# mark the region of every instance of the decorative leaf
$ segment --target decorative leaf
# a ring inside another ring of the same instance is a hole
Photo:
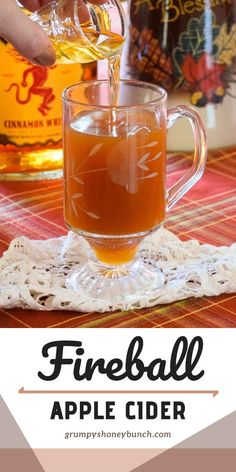
[[[84,210],[86,214],[92,218],[96,219],[100,219],[100,217],[94,213],[93,212],[89,212]]]
[[[145,147],[151,148],[149,147],[155,147],[158,143],[158,141],[155,141],[150,143]]]
[[[227,25],[225,22],[221,27],[219,34],[214,41],[218,48],[218,52],[216,56],[216,59],[218,63],[230,65],[232,62],[234,57],[236,57],[236,27],[235,23],[231,28],[230,31],[227,31]]]
[[[151,179],[157,176],[158,174],[158,172],[154,172],[154,173],[149,174],[144,177],[139,177],[136,179],[134,180],[138,180]]]
[[[81,197],[82,195],[82,193],[76,193],[72,195],[73,200],[74,199],[77,199]]]
[[[78,183],[82,185],[84,185],[84,183],[82,179],[78,176],[76,175],[77,176],[73,176],[73,179]]]
[[[72,198],[71,203],[73,211],[78,218],[78,214],[76,205],[73,199]]]
[[[216,18],[214,13],[210,10],[209,10],[208,14],[202,14],[200,18],[191,18],[188,23],[187,30],[181,33],[179,37],[178,45],[173,51],[173,60],[175,68],[176,74],[180,76],[182,75],[182,70],[181,66],[185,59],[186,55],[191,55],[194,59],[198,59],[203,53],[211,54],[216,53],[216,49],[213,45],[214,40],[218,36],[220,31],[220,27],[215,24]],[[211,32],[212,40],[209,44],[207,41],[207,36],[206,29],[210,23],[211,28]]]
[[[200,59],[196,61],[189,55],[186,56],[184,62],[182,66],[183,75],[186,81],[193,85],[198,84],[198,88],[204,95],[210,99],[218,87],[224,87],[224,83],[222,80],[222,75],[224,71],[226,66],[222,64],[218,64],[213,62],[213,58],[207,54],[203,54]]]
[[[148,163],[156,160],[160,158],[162,154],[162,152],[160,152],[157,154],[151,159],[147,161]]]
[[[86,157],[91,157],[96,154],[97,154],[97,153],[101,148],[103,145],[103,143],[98,143],[100,144],[96,144],[91,150],[88,156]]]
[[[144,177],[145,178],[147,179],[148,177],[150,179],[155,177],[159,174],[157,172],[153,172],[155,173],[152,173]]]
[[[137,146],[137,150],[138,149],[146,148],[144,149],[149,148],[155,147],[158,143],[158,141],[154,141],[148,144],[144,143],[143,145],[139,146]]]
[[[145,164],[139,163],[138,162],[137,167],[143,170],[149,170],[149,169]]]
[[[139,162],[140,163],[144,163],[150,154],[150,152],[149,152],[145,154],[139,159],[138,163]]]
[[[145,163],[145,162],[149,156],[150,154],[150,152],[149,152],[145,154],[139,159],[137,166],[143,170],[149,170],[148,166]]]

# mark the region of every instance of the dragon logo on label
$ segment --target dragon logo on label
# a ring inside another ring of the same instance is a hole
[[[16,93],[16,100],[19,104],[24,105],[30,102],[33,96],[38,96],[42,97],[42,101],[38,107],[38,111],[44,116],[47,115],[51,108],[49,105],[55,100],[55,96],[53,93],[53,88],[45,86],[46,82],[48,78],[49,71],[45,68],[34,66],[28,68],[24,71],[21,84],[16,83],[12,83],[6,92],[11,92],[15,87]],[[24,99],[21,98],[21,87],[25,88],[28,86],[28,92],[26,98]],[[28,79],[30,75],[32,81],[33,79],[33,83],[29,86],[28,85]]]

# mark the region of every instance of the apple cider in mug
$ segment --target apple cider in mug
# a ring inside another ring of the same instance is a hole
[[[129,300],[143,293],[147,295],[152,288],[158,289],[162,287],[164,282],[163,274],[155,266],[155,262],[138,252],[139,244],[143,239],[162,224],[167,210],[198,181],[203,173],[206,161],[206,144],[204,130],[199,116],[190,108],[181,105],[167,111],[167,95],[165,89],[139,81],[120,80],[117,102],[112,102],[110,82],[106,80],[81,83],[66,89],[63,94],[64,138],[64,208],[65,222],[71,230],[85,238],[92,249],[89,260],[76,266],[66,281],[66,286],[81,293],[110,300],[113,304],[120,296]],[[195,153],[191,169],[170,189],[166,189],[166,132],[178,118],[186,117],[192,126],[195,144]]]
[[[110,121],[109,111],[101,111],[81,112],[70,125],[65,128],[65,203],[66,207],[65,216],[68,225],[75,230],[79,229],[88,233],[99,234],[124,235],[149,231],[154,227],[158,227],[165,217],[165,129],[157,128],[155,113],[145,109],[140,111],[130,112],[121,111],[115,114],[114,120]],[[93,245],[100,259],[106,262],[126,262],[133,257],[137,244],[128,245],[115,249],[114,244],[101,247],[94,241]]]

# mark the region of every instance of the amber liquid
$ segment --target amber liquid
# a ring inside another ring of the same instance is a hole
[[[60,63],[88,63],[119,55],[123,47],[124,42],[124,38],[117,34],[108,31],[104,32],[98,32],[91,28],[82,26],[84,37],[77,37],[73,42],[72,40],[68,41],[55,38],[51,38],[56,52],[57,62]]]
[[[78,37],[73,41],[69,41],[53,38],[52,39],[56,53],[57,61],[59,63],[73,63],[77,62],[82,63],[87,63],[104,59],[108,59],[108,72],[111,92],[110,99],[111,104],[116,105],[118,100],[119,90],[120,66],[120,60],[122,51],[124,44],[124,38],[121,36],[115,33],[107,31],[103,32],[97,32],[92,27],[82,26],[84,36]]]
[[[69,227],[76,231],[84,231],[87,236],[106,235],[108,239],[93,238],[89,241],[101,261],[112,264],[120,264],[130,261],[134,256],[139,242],[138,235],[147,233],[159,225],[163,221],[165,212],[165,130],[157,127],[155,115],[148,111],[143,110],[139,112],[137,110],[124,113],[116,112],[115,133],[111,133],[109,124],[110,116],[109,112],[96,111],[88,113],[82,112],[65,130],[65,219]],[[116,236],[133,235],[125,240]]]
[[[140,240],[139,236],[130,238],[116,238],[120,236],[146,232],[157,225],[163,220],[164,202],[158,213],[155,205],[144,221],[142,215],[146,206],[145,201],[148,196],[144,193],[149,187],[150,195],[160,201],[164,197],[163,162],[160,156],[164,141],[156,130],[154,115],[136,114],[128,118],[127,113],[122,117],[115,107],[119,101],[120,61],[125,38],[113,33],[99,34],[83,27],[84,32],[91,43],[79,41],[72,51],[71,44],[63,45],[63,52],[60,44],[55,45],[59,60],[63,61],[62,56],[72,58],[73,54],[78,55],[80,62],[107,58],[110,89],[110,102],[111,108],[105,113],[95,112],[87,114],[83,112],[65,131],[64,155],[65,185],[65,219],[69,227],[76,231],[83,231],[99,260],[109,264],[119,265],[128,262],[134,258]],[[123,120],[133,121],[131,130],[126,130]],[[142,164],[144,154],[150,158],[150,163]],[[153,131],[143,127],[147,121],[153,127]],[[139,127],[139,135],[132,135],[132,129]],[[147,175],[143,175],[144,168],[148,171]],[[145,151],[146,146],[150,148],[150,152]],[[160,182],[155,181],[160,174]],[[153,179],[152,184],[146,182]],[[105,234],[106,238],[98,237]]]

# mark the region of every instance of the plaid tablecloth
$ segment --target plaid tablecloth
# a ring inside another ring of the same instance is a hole
[[[102,314],[94,313],[84,314],[66,311],[41,312],[17,309],[8,310],[0,309],[0,327],[97,327],[136,327],[140,328],[181,327],[236,327],[236,294],[226,295],[218,297],[206,297],[199,299],[190,299],[167,305],[134,311]],[[229,148],[223,151],[216,151],[209,153],[207,168],[201,181],[169,212],[165,226],[184,240],[196,238],[201,242],[217,245],[230,245],[235,241],[236,229],[236,148]],[[63,221],[62,200],[62,180],[38,182],[0,182],[0,253],[4,251],[12,239],[21,235],[34,239],[45,239],[65,234],[67,230]],[[169,184],[177,180],[191,163],[191,155],[175,155],[168,160]]]

